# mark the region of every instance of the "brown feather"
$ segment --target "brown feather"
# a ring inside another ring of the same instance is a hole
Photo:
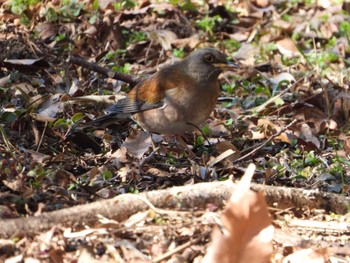
[[[166,91],[172,89],[187,87],[192,87],[196,85],[187,85],[195,81],[177,67],[177,65],[173,65],[163,69],[149,78],[144,81],[131,90],[128,95],[131,99],[145,101],[150,104],[159,102],[165,98]]]

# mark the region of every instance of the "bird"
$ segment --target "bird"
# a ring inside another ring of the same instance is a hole
[[[138,84],[128,93],[126,97],[118,101],[107,109],[107,114],[92,121],[94,124],[99,126],[106,122],[110,123],[115,120],[125,118],[125,116],[129,116],[144,130],[154,133],[169,135],[177,135],[195,129],[208,118],[216,106],[220,91],[220,87],[218,79],[219,75],[225,70],[232,70],[239,67],[237,64],[228,61],[225,54],[213,48],[202,48],[194,51],[181,61],[165,67],[161,69],[156,73]]]

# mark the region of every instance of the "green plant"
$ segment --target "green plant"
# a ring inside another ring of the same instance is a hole
[[[234,92],[236,88],[237,87],[235,82],[229,84],[228,83],[224,83],[222,86],[222,89],[229,94],[234,94]]]
[[[196,21],[196,25],[201,29],[205,31],[207,34],[212,35],[213,35],[215,25],[223,20],[222,19],[219,15],[218,17],[218,15],[211,17],[207,15],[202,19]]]
[[[200,146],[204,144],[204,140],[205,140],[203,136],[201,136],[201,135],[197,137],[196,140],[195,144],[196,146]]]
[[[141,31],[139,32],[140,31],[135,31],[130,34],[128,38],[128,42],[131,43],[135,43],[133,44],[137,43],[147,40],[147,35],[146,33]],[[129,34],[129,32],[127,33]]]
[[[274,43],[268,43],[266,44],[261,44],[259,45],[260,53],[260,60],[263,61],[268,61],[276,50],[277,50],[277,45]]]
[[[339,26],[339,31],[340,35],[345,36],[348,40],[349,42],[350,32],[350,22],[346,21],[342,21]]]
[[[154,214],[153,220],[156,225],[166,225],[166,223],[165,219],[161,216],[157,214]]]
[[[136,3],[132,0],[121,0],[123,1],[118,1],[113,4],[114,7],[117,11],[125,9],[130,9],[136,6]]]
[[[185,56],[185,52],[183,48],[179,48],[181,49],[173,49],[173,54],[175,57],[182,58]]]
[[[104,180],[108,180],[112,178],[113,177],[113,173],[109,170],[107,170],[103,172],[102,175],[102,176]]]
[[[59,13],[63,16],[67,18],[73,18],[79,16],[85,4],[86,3],[76,0],[63,0],[61,4],[61,9],[60,7]]]
[[[40,0],[12,0],[7,4],[9,4],[11,12],[18,15],[22,15],[31,5],[34,5],[40,2]]]
[[[125,55],[127,52],[127,50],[123,49],[119,49],[115,51],[109,51],[104,57],[104,59],[112,60],[117,59],[121,54],[122,56]]]
[[[130,186],[128,190],[129,190],[130,193],[137,194],[139,193],[139,191],[136,187]]]
[[[224,46],[228,51],[229,52],[237,51],[241,46],[241,43],[238,41],[234,39],[227,39],[223,41]]]
[[[62,33],[55,36],[55,41],[58,42],[63,40],[66,39],[66,34],[64,33]]]
[[[42,16],[46,18],[46,20],[50,22],[54,22],[58,20],[58,14],[54,8],[49,7],[49,8],[46,9],[42,14]]]
[[[337,40],[335,36],[334,36],[330,39],[329,39],[326,45],[327,50],[328,49],[332,49],[334,46],[335,48],[335,46],[337,42]]]
[[[52,125],[54,127],[60,127],[58,126],[65,128],[63,129],[67,129],[72,126],[76,123],[80,121],[84,116],[84,114],[80,112],[79,112],[75,114],[69,119],[67,119],[61,118],[55,121]]]
[[[176,160],[172,153],[170,152],[166,154],[166,161],[165,163],[169,165],[174,165],[176,164]]]
[[[257,83],[254,90],[254,93],[258,95],[259,94],[265,95],[270,98],[271,97],[271,93],[269,87],[261,84]]]
[[[339,60],[339,56],[335,53],[330,51],[321,51],[316,53],[315,51],[312,51],[307,54],[305,54],[305,56],[310,64],[318,67],[321,71],[324,70],[329,67],[329,63],[333,63],[338,61]]]
[[[225,120],[224,124],[225,126],[229,126],[229,127],[233,126],[234,121],[231,117],[230,119]]]
[[[99,7],[99,1],[98,0],[94,0],[92,4],[92,6],[93,10],[97,11]]]
[[[124,73],[126,74],[130,72],[130,66],[132,66],[128,63],[127,63],[122,66],[117,65],[112,67],[112,71],[113,70],[117,72]]]
[[[196,10],[196,5],[190,0],[169,0],[169,4],[170,2],[173,6],[174,5],[178,6],[181,10],[186,11],[192,11]]]
[[[52,169],[45,169],[42,164],[38,163],[37,163],[34,168],[29,171],[28,172],[28,177],[30,177],[30,183],[33,187],[38,188],[41,186],[41,182],[46,179],[50,179],[54,173]]]
[[[286,56],[282,56],[282,61],[283,65],[287,66],[291,66],[299,63],[300,62],[300,58],[298,57],[291,57],[293,58]]]
[[[286,14],[285,13],[282,17],[283,20],[287,22],[290,22],[292,18],[290,15]]]

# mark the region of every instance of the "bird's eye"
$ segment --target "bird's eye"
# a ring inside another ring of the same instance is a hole
[[[206,61],[210,63],[214,61],[214,57],[212,55],[208,54],[206,55],[204,56],[206,57],[204,57]]]

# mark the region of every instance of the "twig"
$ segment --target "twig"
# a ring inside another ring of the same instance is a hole
[[[159,147],[156,148],[146,157],[140,162],[139,169],[139,173],[140,171],[146,163],[150,161],[154,156],[156,152],[161,148]]]
[[[200,242],[201,237],[198,237],[183,244],[170,251],[169,251],[158,257],[154,260],[152,262],[154,263],[161,262],[166,259],[179,252],[194,244],[196,244],[199,240]]]
[[[285,94],[291,90],[295,87],[305,79],[305,77],[300,77],[296,82],[291,85],[290,85],[284,90],[282,92],[271,98],[259,106],[255,108],[254,107],[254,111],[258,113],[264,110],[269,104],[273,102],[278,98],[282,97]],[[261,73],[258,71],[257,71],[257,72]]]
[[[298,219],[293,219],[286,224],[290,227],[308,229],[310,229],[313,231],[322,231],[322,233],[326,232],[336,232],[340,234],[344,233],[349,232],[348,222],[325,222],[312,220]]]
[[[153,210],[156,213],[162,215],[187,215],[192,213],[188,211],[168,210],[159,208],[158,208],[153,205],[147,198],[139,195],[135,195],[135,198],[140,200],[144,202],[145,204],[149,206],[149,208]]]
[[[11,152],[11,145],[14,150],[15,148],[11,143],[8,138],[3,128],[5,126],[2,124],[0,124],[0,132],[6,147],[6,150],[10,152]]]
[[[41,137],[37,147],[37,150],[36,150],[38,153],[40,148],[45,134],[48,122],[46,120],[45,124]]]
[[[103,76],[119,80],[128,83],[133,86],[137,84],[142,81],[142,78],[140,77],[135,76],[127,74],[116,72],[112,70],[104,68],[93,63],[91,63],[83,59],[76,57],[72,56],[69,60],[69,63],[75,64],[91,70],[98,73],[102,74]]]
[[[208,202],[222,208],[225,199],[226,201],[232,195],[233,189],[231,179],[224,182],[219,182],[201,183],[179,187],[174,187],[163,190],[153,191],[142,193],[137,196],[145,197],[143,201],[131,194],[124,194],[112,199],[102,200],[87,204],[72,207],[50,212],[46,212],[36,216],[6,219],[0,219],[0,238],[7,238],[27,234],[45,231],[58,224],[63,224],[69,226],[73,226],[92,225],[96,223],[98,214],[119,222],[126,220],[132,215],[138,212],[150,209],[150,206],[145,203],[145,199],[149,201],[159,212],[159,209],[171,209],[169,210],[181,209],[182,213],[185,211],[202,210],[207,209]],[[266,195],[266,200],[269,205],[279,209],[285,209],[291,207],[294,209],[324,209],[328,212],[339,213],[344,214],[348,212],[350,198],[338,194],[294,188],[280,187],[264,185],[252,184],[251,187],[254,191],[264,191]],[[176,213],[168,210],[166,213]]]
[[[283,128],[278,132],[274,134],[267,140],[263,143],[245,155],[235,160],[233,163],[236,163],[243,160],[252,155],[263,147],[272,140],[280,135],[285,131],[298,120],[294,119],[293,121]]]

